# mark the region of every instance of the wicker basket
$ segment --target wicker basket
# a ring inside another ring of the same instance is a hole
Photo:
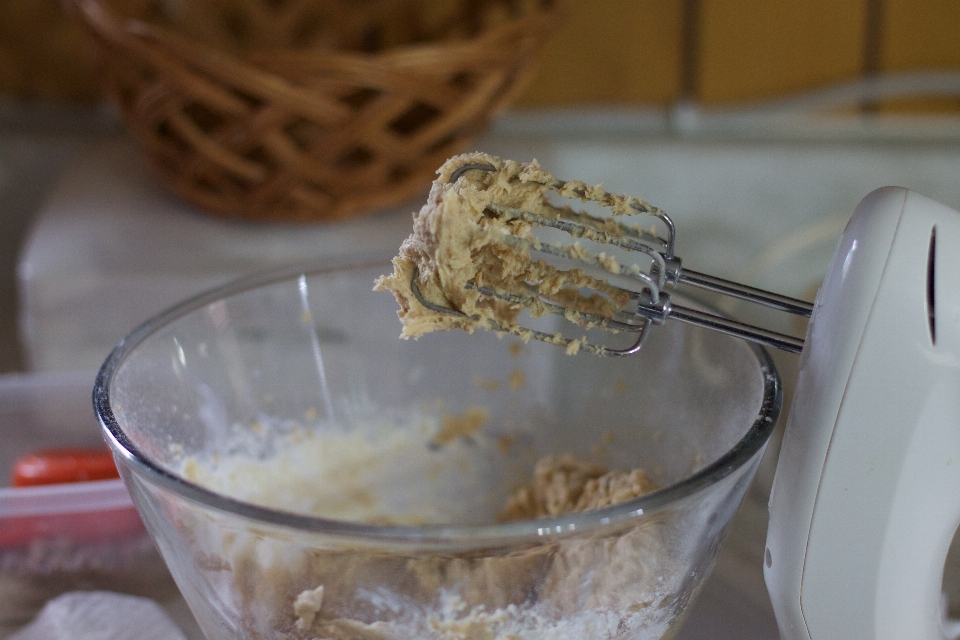
[[[210,212],[252,220],[310,221],[340,219],[403,201],[426,187],[445,159],[459,152],[524,85],[533,68],[538,51],[555,24],[556,0],[155,0],[74,0],[78,16],[94,35],[103,59],[103,80],[131,132],[143,146],[153,166],[172,190]]]

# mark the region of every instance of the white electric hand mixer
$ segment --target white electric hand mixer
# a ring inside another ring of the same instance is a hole
[[[541,201],[534,212],[487,202],[482,215],[517,224],[522,233],[505,233],[495,241],[531,254],[553,256],[606,273],[594,289],[563,298],[530,279],[505,289],[467,283],[482,295],[517,305],[560,314],[579,325],[639,333],[631,348],[617,349],[580,339],[575,346],[602,355],[637,354],[649,327],[675,318],[790,351],[801,351],[800,370],[771,496],[764,572],[783,639],[945,639],[941,606],[942,577],[947,552],[960,520],[960,213],[919,194],[899,187],[874,190],[860,203],[841,237],[814,305],[683,269],[674,252],[674,226],[666,214],[644,202],[553,179],[546,190],[610,206],[611,198],[639,213],[656,217],[661,234]],[[811,318],[805,340],[671,303],[667,288],[690,284]],[[530,227],[552,227],[569,235],[643,254],[640,267],[600,254],[586,253],[578,243],[543,242],[527,233]],[[630,304],[608,317],[589,312],[583,303],[598,292],[608,298],[612,279],[632,281],[624,288]],[[497,319],[486,326],[568,346],[573,341]],[[463,315],[461,311],[425,300],[415,272],[410,288],[421,304],[438,313]],[[494,164],[467,161],[449,176],[451,184],[473,171],[498,172]],[[573,273],[549,266],[552,275]]]

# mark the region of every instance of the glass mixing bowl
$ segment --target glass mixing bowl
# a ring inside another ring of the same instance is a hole
[[[94,406],[131,495],[199,624],[209,638],[441,639],[658,638],[674,635],[712,562],[759,461],[780,409],[779,379],[765,351],[740,340],[673,322],[654,330],[639,356],[602,358],[486,333],[441,332],[413,341],[400,340],[394,297],[371,289],[375,279],[391,269],[385,260],[336,265],[318,264],[248,279],[192,299],[139,327],[114,350],[100,371],[94,392]],[[568,454],[613,469],[643,468],[659,488],[640,497],[587,512],[501,523],[495,517],[512,491],[532,476],[538,458]]]

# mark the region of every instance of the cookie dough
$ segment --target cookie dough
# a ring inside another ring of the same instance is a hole
[[[536,465],[531,483],[516,490],[499,516],[500,522],[506,522],[554,516],[591,510],[624,502],[654,490],[657,486],[642,469],[609,471],[605,466],[582,461],[569,454],[557,457],[548,456],[541,459]]]
[[[343,556],[308,565],[314,572],[329,560],[327,569],[312,576],[321,586],[301,592],[293,603],[298,625],[308,618],[310,630],[322,637],[368,640],[421,637],[442,640],[510,640],[551,638],[614,638],[614,630],[607,627],[614,618],[650,625],[662,569],[660,553],[665,550],[663,523],[655,520],[611,534],[568,539],[511,551],[428,556],[403,559],[357,555],[345,562]],[[657,487],[641,470],[609,471],[605,467],[566,456],[546,456],[537,465],[531,482],[514,493],[500,517],[504,521],[552,516],[587,510],[629,500]],[[412,620],[399,621],[403,617],[391,615],[387,619],[371,620],[345,614],[335,603],[326,609],[305,607],[319,589],[348,590],[349,581],[381,572],[407,586],[404,596],[426,605],[429,612],[416,629]]]
[[[207,581],[224,599],[224,607],[241,623],[246,638],[264,638],[360,640],[540,640],[554,638],[608,639],[622,636],[659,638],[676,620],[663,596],[675,591],[669,581],[683,577],[670,568],[673,540],[670,519],[653,517],[600,529],[589,535],[577,534],[516,543],[502,541],[488,545],[418,545],[416,549],[385,542],[272,536],[241,528],[219,530],[204,513],[185,509],[178,514],[179,525],[190,532],[188,549]],[[207,462],[191,458],[183,464],[191,480],[270,507],[378,523],[385,514],[395,523],[429,515],[432,522],[444,522],[439,513],[430,514],[414,501],[414,518],[387,511],[364,474],[379,469],[389,477],[377,486],[416,483],[415,475],[401,479],[402,468],[427,480],[438,455],[459,468],[485,454],[483,467],[504,456],[497,439],[475,410],[477,423],[438,449],[434,445],[444,422],[404,430],[409,437],[389,437],[385,431],[331,432],[318,441],[294,433],[288,450],[281,446],[270,456]],[[544,518],[616,504],[657,488],[641,470],[614,470],[567,454],[541,458],[524,484],[508,495],[497,519],[503,522]],[[421,464],[392,465],[383,459],[392,456],[407,462],[420,454]],[[316,485],[324,500],[304,500]],[[371,494],[361,500],[351,498],[359,488]],[[251,484],[266,489],[250,495]],[[337,462],[324,470],[331,457]]]
[[[412,234],[404,241],[393,263],[394,272],[377,280],[375,289],[392,291],[399,304],[403,338],[417,337],[432,331],[459,328],[470,332],[478,328],[514,333],[526,339],[534,336],[517,325],[517,316],[526,309],[533,318],[548,312],[552,304],[561,307],[567,320],[588,327],[621,311],[631,299],[629,293],[577,268],[561,270],[530,254],[540,245],[533,231],[536,226],[527,218],[510,213],[518,210],[554,220],[576,220],[580,214],[568,206],[553,205],[548,197],[551,192],[562,198],[595,201],[608,208],[614,216],[641,212],[655,214],[660,210],[637,198],[616,195],[578,181],[560,181],[534,162],[523,164],[477,152],[449,159],[440,169],[426,203],[414,217]],[[574,242],[569,247],[569,257],[589,260],[604,272],[621,273],[624,267],[606,254],[592,255]],[[603,233],[622,234],[622,229],[610,218],[602,227],[584,234],[586,239],[601,239]],[[546,340],[567,346],[574,353],[583,342],[555,336]],[[486,295],[477,290],[485,287],[510,297],[510,301]],[[463,171],[454,182],[450,179],[467,164],[485,167]],[[410,285],[414,281],[427,305],[422,304]]]

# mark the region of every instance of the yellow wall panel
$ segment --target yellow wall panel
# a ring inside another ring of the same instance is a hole
[[[519,102],[520,106],[562,106],[608,104],[632,104],[665,105],[676,101],[680,88],[681,0],[568,0],[563,24],[548,44],[542,58],[540,70]]]
[[[862,69],[866,0],[809,0],[786,2],[763,0],[701,0],[699,27],[699,101],[706,105],[771,98],[812,89],[822,85],[857,77]]]
[[[880,57],[881,66],[885,70],[960,69],[960,3],[955,0],[886,0],[883,4],[882,25],[882,43]]]
[[[81,28],[67,16],[58,0],[0,0],[0,95],[53,100],[75,100],[92,101],[99,98],[100,92],[94,73],[93,57]]]
[[[879,62],[881,71],[898,72],[933,70],[960,70],[960,3],[955,0],[885,0],[883,7]],[[954,112],[960,109],[960,100],[956,97],[928,97],[917,99],[886,100],[879,105],[882,111]]]
[[[960,0],[565,0],[565,19],[544,50],[540,70],[518,102],[519,107],[622,106],[666,107],[688,96],[709,107],[781,97],[860,77],[866,73],[931,70],[960,70]],[[45,98],[90,99],[99,96],[79,28],[65,17],[57,0],[0,0],[0,94]],[[870,107],[885,111],[960,111],[960,99],[950,97],[937,99],[888,100]],[[685,53],[691,53],[692,66],[684,67]],[[686,43],[685,33],[695,36]]]

